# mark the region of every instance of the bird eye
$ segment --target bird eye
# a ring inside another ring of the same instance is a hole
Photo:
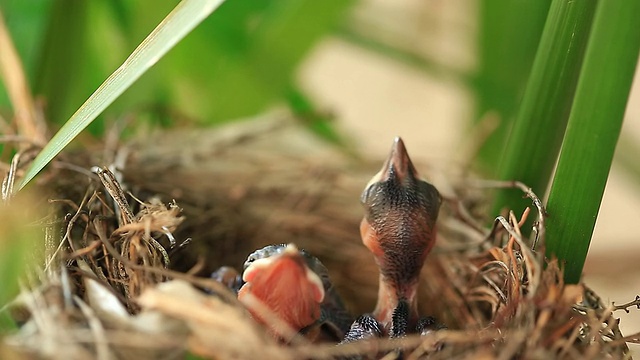
[[[361,204],[365,204],[367,201],[369,197],[371,191],[372,185],[369,186],[368,185],[362,193],[360,199]]]
[[[368,189],[366,189],[361,193],[360,200],[361,204],[364,204],[366,201],[367,193]]]
[[[371,198],[376,196],[375,195],[380,191],[382,183],[375,182],[367,186],[363,192],[362,192],[360,200],[362,205],[369,203],[375,199]]]
[[[243,269],[246,270],[251,264],[252,263],[257,259],[252,253],[246,260],[243,265]]]

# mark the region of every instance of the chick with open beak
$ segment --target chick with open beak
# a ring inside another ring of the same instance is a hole
[[[269,245],[252,253],[245,262],[243,276],[244,284],[238,292],[238,299],[246,305],[251,305],[248,297],[252,296],[263,304],[276,316],[287,324],[294,330],[300,332],[311,341],[340,341],[353,319],[345,309],[341,300],[330,281],[327,269],[318,259],[299,249],[293,244],[283,245]],[[253,318],[270,328],[275,336],[280,336],[266,319],[262,317],[260,312],[248,306]]]
[[[362,193],[361,200],[365,210],[365,216],[361,223],[360,230],[363,243],[373,254],[380,271],[378,301],[373,314],[387,333],[390,329],[394,310],[402,299],[409,305],[409,314],[408,325],[411,329],[417,325],[418,319],[416,294],[419,280],[419,275],[426,257],[435,244],[435,225],[442,198],[434,186],[420,179],[418,174],[409,157],[403,141],[397,136],[390,153],[381,170],[369,182]]]

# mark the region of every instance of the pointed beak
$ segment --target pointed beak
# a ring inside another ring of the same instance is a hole
[[[400,137],[396,137],[393,144],[389,155],[385,161],[381,170],[375,175],[372,178],[365,187],[365,189],[374,183],[386,181],[394,178],[396,184],[401,185],[415,183],[419,176],[409,156],[403,141]]]
[[[407,180],[415,180],[418,175],[416,170],[410,159],[404,143],[400,137],[396,137],[389,155],[383,166],[381,173],[381,180],[386,180],[394,176],[400,183],[404,183]]]

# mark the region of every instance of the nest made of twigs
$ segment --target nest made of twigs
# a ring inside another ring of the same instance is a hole
[[[222,285],[206,278],[208,273],[222,265],[239,266],[250,251],[271,243],[296,243],[322,260],[350,310],[356,315],[372,310],[377,294],[378,271],[369,252],[359,241],[358,226],[362,213],[358,200],[359,192],[378,166],[344,154],[310,135],[285,116],[274,116],[216,130],[167,132],[119,147],[110,163],[114,169],[95,168],[92,175],[77,175],[91,180],[74,181],[78,188],[68,193],[85,195],[52,202],[63,218],[49,226],[63,228],[55,250],[48,251],[47,266],[12,305],[13,315],[23,323],[19,332],[3,340],[20,354],[69,359],[164,359],[183,358],[186,351],[208,358],[327,358],[359,354],[370,357],[401,349],[406,359],[435,358],[559,358],[576,359],[628,357],[628,351],[611,306],[607,307],[584,284],[564,285],[558,263],[543,259],[544,209],[529,189],[524,189],[534,200],[538,244],[532,244],[520,234],[520,225],[530,212],[498,219],[493,230],[484,229],[474,212],[486,188],[470,182],[438,184],[445,200],[440,218],[436,250],[428,257],[421,277],[419,304],[421,314],[435,316],[449,328],[426,335],[358,342],[342,346],[309,343],[300,337],[285,346],[266,334]],[[92,164],[75,164],[87,168]]]

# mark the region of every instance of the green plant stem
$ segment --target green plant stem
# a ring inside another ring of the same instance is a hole
[[[324,112],[318,108],[308,96],[300,89],[292,84],[286,94],[286,100],[294,114],[307,128],[324,139],[334,144],[346,147],[347,144],[342,137],[334,128],[332,125],[333,118],[331,114]]]
[[[342,39],[369,51],[394,60],[417,69],[425,73],[435,77],[439,80],[451,81],[465,85],[470,85],[474,80],[470,74],[441,63],[419,53],[387,43],[373,36],[353,30],[350,26],[343,26],[338,29],[337,35]]]
[[[523,99],[506,146],[499,168],[499,178],[503,180],[518,180],[530,186],[541,197],[545,192],[558,155],[570,112],[597,1],[553,0]],[[503,189],[497,193],[493,207],[492,215],[505,208],[520,212],[530,203],[521,197],[521,193],[512,189]]]
[[[581,73],[556,172],[552,185],[547,206],[549,217],[547,224],[547,254],[557,256],[564,265],[565,280],[571,284],[579,281],[597,216],[620,130],[640,49],[640,33],[636,16],[640,13],[640,1],[634,0],[598,1],[592,30],[585,56],[584,65]]]
[[[522,1],[518,0],[484,0],[480,2],[479,57],[479,72],[476,83],[478,97],[477,120],[483,119],[488,112],[495,113],[501,124],[484,142],[476,159],[476,166],[489,177],[497,177],[497,160],[504,149],[505,141],[515,117],[517,106],[523,94],[550,7],[551,0]]]
[[[77,105],[73,100],[85,98],[91,92],[81,87],[86,79],[86,38],[91,28],[86,19],[89,2],[69,0],[57,0],[52,3],[48,28],[45,34],[37,71],[36,70],[34,92],[47,99],[46,118],[51,122],[59,124],[64,122],[73,112]]]

